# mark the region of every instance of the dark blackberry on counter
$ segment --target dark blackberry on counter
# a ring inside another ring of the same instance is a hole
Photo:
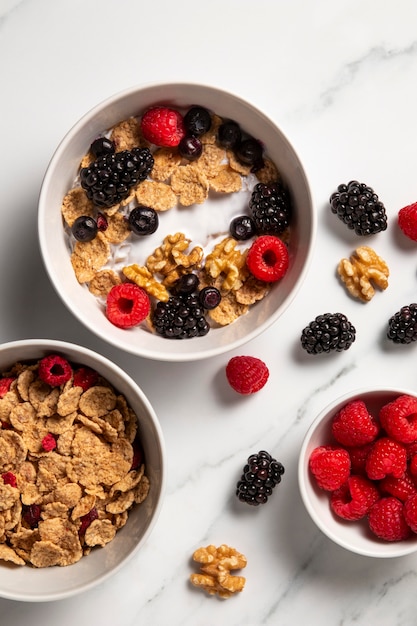
[[[258,234],[281,235],[290,224],[291,214],[291,203],[288,191],[286,190],[281,182],[278,181],[270,184],[258,183],[254,188],[249,203],[255,228]]]
[[[301,343],[303,348],[310,354],[316,355],[322,353],[329,353],[333,351],[339,352],[349,349],[356,337],[356,330],[344,314],[338,313],[327,313],[318,316],[303,329],[301,336]]]
[[[402,344],[408,344],[417,340],[417,303],[412,303],[412,304],[404,306],[389,319],[388,326],[387,337],[395,343]]]
[[[253,506],[258,506],[267,502],[272,493],[275,486],[279,484],[285,471],[284,466],[265,451],[259,451],[259,454],[253,454],[248,457],[246,466],[244,466],[242,475],[236,486],[236,495],[240,501]]]
[[[205,335],[209,332],[210,328],[209,324],[205,318],[204,311],[199,302],[198,296],[190,294],[180,294],[171,296],[167,302],[159,301],[154,310],[151,317],[156,333],[167,339],[186,339]]]
[[[330,203],[331,211],[339,217],[348,228],[354,230],[357,235],[366,236],[374,234],[386,230],[387,226],[387,217],[385,207],[372,188],[363,183],[353,180],[346,185],[342,184],[338,186],[337,191],[330,196]]]

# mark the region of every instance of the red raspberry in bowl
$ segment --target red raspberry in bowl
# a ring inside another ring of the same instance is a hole
[[[391,495],[404,502],[412,495],[417,493],[417,488],[410,474],[406,471],[403,477],[397,478],[391,475],[389,475],[380,481],[379,486],[381,492],[386,494]]]
[[[351,468],[352,474],[366,475],[366,459],[369,452],[373,444],[371,443],[360,446],[353,446],[348,449],[351,461]]]
[[[0,379],[0,399],[3,398],[10,389],[11,384],[15,378],[13,377],[5,377]]]
[[[91,387],[97,384],[98,378],[98,373],[91,368],[83,366],[74,371],[73,382],[73,387],[79,386],[85,391]]]
[[[398,222],[399,226],[402,231],[406,236],[414,241],[417,241],[417,203],[413,203],[399,210],[398,217]]]
[[[404,513],[405,519],[408,525],[414,533],[417,533],[417,493],[414,493],[405,501],[404,506]]]
[[[68,361],[59,355],[55,354],[51,354],[40,360],[38,367],[38,375],[41,380],[52,387],[58,387],[70,380],[72,373],[72,368]]]
[[[182,115],[176,110],[169,107],[161,106],[156,106],[145,112],[141,120],[141,127],[144,138],[155,145],[163,147],[177,147],[182,138],[186,136],[186,131]]]
[[[373,442],[376,438],[380,430],[379,425],[372,415],[369,413],[365,403],[361,400],[354,400],[342,407],[334,417],[332,423],[332,433],[337,442],[345,446],[361,446]]]
[[[390,437],[402,443],[411,444],[417,440],[417,398],[409,395],[401,395],[391,402],[383,406],[380,411],[379,417],[382,426]]]
[[[123,284],[114,285],[108,294],[106,305],[106,313],[107,317],[111,323],[120,328],[129,328],[135,326],[141,322],[148,316],[151,307],[149,297],[145,290],[133,283],[121,283]]]
[[[226,367],[226,377],[231,387],[237,392],[244,395],[254,394],[264,387],[269,377],[269,370],[266,364],[261,360],[252,356],[237,356],[230,359]]]
[[[403,476],[407,467],[407,455],[405,447],[400,443],[388,437],[382,437],[376,440],[368,454],[366,461],[366,472],[368,477],[373,480],[380,480],[389,475],[399,478]]]
[[[379,499],[371,508],[368,515],[368,519],[370,530],[378,537],[386,541],[400,541],[409,537],[412,532],[406,521],[404,511],[404,504],[395,497],[389,496]]]
[[[369,480],[364,477],[351,475],[348,479],[340,488],[332,492],[330,496],[330,505],[335,514],[344,519],[351,521],[363,518],[369,511],[371,507],[380,497],[380,493],[376,486]]]
[[[344,448],[328,445],[324,445],[315,448],[310,455],[309,460],[309,467],[319,487],[327,491],[333,491],[340,488],[348,479],[350,474],[351,464],[349,454]]]
[[[289,263],[289,257],[287,247],[282,240],[275,236],[269,235],[261,235],[255,239],[248,251],[246,262],[248,268],[252,275],[259,280],[266,282],[275,282],[282,278],[287,271]]]

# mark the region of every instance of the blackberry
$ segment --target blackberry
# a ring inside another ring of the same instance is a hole
[[[259,451],[259,454],[253,454],[248,457],[246,466],[244,466],[242,475],[236,486],[236,495],[240,501],[255,506],[266,503],[272,494],[274,487],[280,483],[285,470],[283,465],[275,459],[266,451]]]
[[[281,182],[276,182],[269,184],[259,183],[254,187],[249,204],[255,228],[258,234],[281,235],[290,224],[291,212],[291,203],[288,191],[286,190]]]
[[[156,333],[165,338],[172,339],[184,339],[204,336],[209,332],[210,327],[204,315],[204,311],[199,302],[198,296],[187,294],[183,294],[171,296],[167,302],[159,301],[154,310],[151,317]]]
[[[388,326],[387,337],[395,343],[404,344],[408,344],[417,340],[417,303],[413,303],[403,307],[389,319]]]
[[[356,334],[356,330],[344,314],[338,313],[327,313],[318,316],[303,329],[301,336],[301,343],[303,348],[310,354],[328,353],[334,351],[340,352],[349,348],[355,340]]]
[[[354,230],[357,235],[364,236],[378,233],[387,229],[387,217],[385,208],[372,188],[363,183],[353,180],[346,185],[342,184],[338,186],[337,191],[330,196],[330,201],[331,211],[339,217],[348,228]]]
[[[128,196],[131,188],[146,178],[153,166],[154,160],[152,155],[148,148],[134,148],[130,151],[127,150],[103,155],[95,160],[89,167],[82,168],[80,172],[80,182],[89,199],[98,207],[110,207],[118,203]]]

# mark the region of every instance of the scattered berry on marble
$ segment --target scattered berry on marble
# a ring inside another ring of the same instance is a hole
[[[42,449],[47,452],[49,452],[55,449],[57,445],[57,443],[55,437],[50,433],[48,433],[48,434],[44,436],[41,442]]]
[[[226,366],[226,377],[230,386],[238,393],[245,395],[249,395],[258,392],[264,387],[268,380],[269,376],[269,370],[267,366],[261,359],[252,356],[240,355],[231,358]]]
[[[374,441],[378,435],[380,430],[379,424],[375,418],[370,414],[365,404],[362,400],[358,399],[349,402],[337,412],[332,421],[332,434],[336,441],[344,446],[348,447],[352,446],[356,447],[365,445]]]
[[[371,508],[368,514],[368,519],[370,530],[379,538],[389,542],[405,540],[411,535],[411,530],[406,521],[404,511],[405,506],[401,501],[396,498],[391,496],[387,496],[379,499]]]
[[[392,316],[389,319],[388,323],[387,338],[398,344],[409,344],[417,340],[417,303],[413,303],[404,306]]]
[[[106,306],[106,316],[111,323],[120,328],[129,328],[135,326],[143,321],[148,315],[150,311],[150,300],[146,291],[140,287],[133,283],[126,282],[119,284],[113,286],[107,295]]]
[[[414,241],[417,241],[417,202],[416,202],[402,208],[398,213],[398,224],[402,232],[409,238]]]
[[[340,352],[349,349],[355,340],[356,336],[356,329],[344,314],[339,312],[335,313],[326,313],[318,316],[312,321],[302,330],[301,339],[301,344],[304,350],[313,355],[324,353],[329,353],[335,351]]]
[[[266,451],[260,451],[256,454],[253,454],[249,456],[243,470],[241,477],[236,486],[236,495],[239,500],[250,505],[255,506],[267,503],[268,499],[272,494],[275,487],[280,483],[285,470],[284,466]]]
[[[230,223],[229,229],[231,236],[235,239],[239,241],[243,241],[247,240],[251,238],[255,235],[255,225],[253,220],[250,216],[242,215],[234,218]]]
[[[204,107],[196,105],[190,108],[184,115],[184,125],[187,131],[187,133],[193,136],[198,137],[204,134],[210,130],[212,124],[211,113]]]
[[[159,223],[159,218],[157,213],[154,208],[140,205],[140,206],[133,208],[130,212],[128,218],[128,222],[131,229],[136,235],[141,236],[153,234],[158,229]]]
[[[79,386],[85,391],[91,387],[96,385],[99,377],[97,371],[91,368],[84,366],[82,366],[74,371],[73,378],[73,387]]]
[[[234,121],[230,120],[226,121],[219,126],[218,133],[218,139],[220,145],[227,149],[233,149],[239,145],[241,141],[242,132],[239,124]]]
[[[331,194],[330,199],[330,204],[331,210],[348,228],[353,230],[358,236],[367,236],[387,230],[387,216],[384,204],[379,200],[378,196],[372,188],[365,184],[352,179],[348,184],[342,184],[337,187],[337,191]]]
[[[289,256],[287,247],[283,241],[277,237],[272,235],[261,235],[255,239],[248,251],[246,262],[248,269],[255,278],[264,282],[275,282],[281,279],[286,274],[289,264]]]
[[[116,151],[114,142],[109,139],[105,137],[100,137],[93,141],[90,147],[90,150],[95,159],[108,154],[112,154]]]
[[[73,372],[71,365],[65,358],[57,354],[53,354],[46,356],[39,361],[38,370],[38,376],[42,381],[52,387],[58,387],[69,381],[72,376]]]
[[[15,377],[7,377],[7,376],[0,379],[0,399],[4,398],[4,397],[10,389],[12,383],[15,379]]]
[[[210,286],[206,286],[199,291],[199,301],[202,307],[207,310],[211,310],[215,308],[220,304],[222,296],[219,290],[215,287]]]
[[[182,138],[186,135],[186,131],[183,117],[179,111],[165,106],[156,106],[147,110],[143,115],[141,119],[141,127],[144,138],[152,144],[162,147],[177,147]]]
[[[197,295],[190,294],[172,295],[167,302],[158,301],[150,316],[156,333],[165,338],[179,340],[205,336],[209,332],[210,327],[207,321]]]
[[[80,216],[76,218],[71,228],[72,233],[75,239],[80,242],[87,242],[91,241],[96,237],[98,230],[98,225],[96,221],[93,217],[89,216]]]
[[[372,505],[381,497],[378,488],[368,479],[362,476],[355,475],[351,475],[343,485],[330,493],[330,505],[335,514],[344,519],[351,521],[362,519],[369,511]]]
[[[323,445],[315,448],[311,453],[309,460],[309,468],[315,479],[318,486],[325,491],[333,491],[340,488],[349,478],[351,468],[351,464],[349,454],[347,450],[341,447],[332,445]]]
[[[403,476],[407,467],[407,455],[406,448],[399,442],[387,436],[382,436],[374,442],[367,456],[366,463],[366,473],[369,478],[373,480],[381,480],[389,475],[399,478]]]
[[[280,181],[268,184],[262,183],[256,184],[252,192],[249,203],[249,207],[256,231],[259,234],[281,235],[287,229],[290,223],[292,211],[290,198],[288,192]]]
[[[383,406],[379,416],[382,427],[390,437],[401,443],[410,444],[417,440],[417,398],[406,394],[403,394],[391,402]]]
[[[6,472],[2,474],[1,475],[1,476],[5,485],[9,485],[14,488],[18,487],[17,486],[17,479],[15,474],[9,471]]]

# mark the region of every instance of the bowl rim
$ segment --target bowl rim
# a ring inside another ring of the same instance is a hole
[[[96,587],[115,574],[127,564],[139,551],[144,545],[155,528],[164,503],[167,479],[166,474],[166,445],[161,425],[154,409],[145,393],[137,382],[118,365],[105,356],[94,350],[69,341],[50,339],[42,339],[32,338],[9,341],[0,345],[0,352],[27,349],[39,349],[39,357],[33,358],[41,358],[43,352],[47,354],[53,351],[65,353],[73,352],[78,354],[81,364],[83,357],[97,361],[105,368],[110,368],[116,376],[121,378],[127,386],[139,395],[141,402],[144,406],[156,435],[161,467],[159,475],[160,479],[157,500],[149,522],[140,540],[128,554],[118,563],[107,570],[99,572],[95,578],[87,583],[83,583],[81,587],[74,586],[66,591],[47,592],[40,597],[30,592],[15,593],[11,592],[3,592],[0,588],[0,598],[23,602],[48,602],[72,597]],[[20,360],[11,358],[10,365]],[[22,357],[22,361],[30,360],[32,357]]]
[[[358,387],[337,397],[331,401],[318,413],[309,426],[304,436],[299,453],[297,474],[299,491],[305,508],[312,520],[321,531],[325,535],[335,543],[347,550],[358,555],[376,558],[396,558],[417,552],[417,534],[414,542],[410,541],[378,543],[377,538],[375,540],[375,549],[368,549],[355,546],[331,530],[325,523],[311,503],[311,497],[307,488],[308,471],[307,460],[307,450],[312,436],[325,417],[332,411],[356,397],[383,393],[400,395],[405,394],[417,397],[417,391],[408,388],[376,385],[372,387]],[[384,553],[377,548],[382,545],[391,550]]]
[[[138,346],[133,342],[126,342],[121,349],[141,357],[160,361],[181,362],[196,361],[226,353],[238,348],[260,335],[276,322],[293,302],[301,287],[311,266],[317,233],[317,213],[314,207],[314,201],[310,181],[296,149],[274,117],[257,106],[250,100],[233,92],[211,84],[192,81],[154,81],[141,84],[132,85],[107,97],[92,107],[74,123],[59,142],[47,166],[41,185],[38,200],[38,236],[41,254],[46,272],[57,294],[68,309],[84,326],[111,345],[120,348],[120,343],[116,337],[101,334],[94,326],[89,325],[81,310],[73,306],[70,296],[63,290],[58,288],[56,274],[52,263],[48,263],[47,235],[45,226],[46,198],[56,165],[62,157],[70,140],[98,114],[116,102],[127,98],[136,92],[160,88],[168,89],[195,88],[211,90],[242,103],[277,128],[285,145],[290,149],[298,163],[301,174],[305,184],[306,195],[311,207],[309,244],[305,253],[305,259],[293,287],[279,307],[279,315],[272,315],[258,324],[249,332],[229,343],[190,352],[166,352],[155,349]]]

